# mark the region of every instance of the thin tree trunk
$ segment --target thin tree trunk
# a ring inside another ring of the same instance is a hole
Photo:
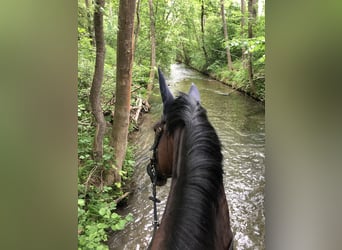
[[[205,68],[207,68],[208,61],[208,55],[205,46],[205,15],[205,11],[204,0],[202,0],[201,3],[201,34],[202,44],[202,48],[205,58]]]
[[[155,22],[155,18],[153,6],[153,0],[149,0],[150,23],[150,33],[151,49],[150,68],[150,72],[149,79],[147,87],[147,96],[145,101],[146,101],[147,106],[149,106],[148,101],[150,96],[152,92],[154,79],[155,75],[156,59],[156,51]]]
[[[255,15],[256,15],[254,7],[255,0],[248,0],[248,37],[249,39],[253,38],[253,26]],[[248,74],[250,86],[251,93],[254,94],[255,90],[255,85],[253,79],[253,73],[252,58],[253,56],[251,52],[249,52],[248,55]]]
[[[93,151],[93,157],[95,161],[101,160],[103,155],[103,138],[105,133],[106,123],[103,113],[101,105],[101,88],[103,80],[104,70],[105,46],[103,27],[103,14],[99,7],[104,7],[105,1],[103,0],[96,0],[96,6],[94,12],[94,26],[95,32],[96,54],[95,69],[91,88],[90,93],[90,101],[92,112],[95,118],[96,124],[96,129],[94,138]]]
[[[253,38],[253,27],[254,21],[256,18],[256,10],[255,6],[256,0],[248,0],[248,38]]]
[[[229,70],[233,70],[231,55],[230,51],[229,40],[227,28],[227,24],[225,16],[225,13],[224,0],[221,0],[221,12],[223,28],[224,33],[224,37],[226,45],[226,50],[227,60],[228,68]]]
[[[140,4],[141,0],[138,0],[137,2],[136,13],[137,21],[134,34],[135,32],[134,48],[135,50],[137,47],[137,43],[139,35],[140,29]]]
[[[241,22],[241,38],[245,37],[244,33],[245,19],[245,0],[241,0],[241,15],[242,13]],[[242,55],[243,67],[246,68],[247,68],[247,66],[245,62],[246,57],[245,53],[246,49],[245,50],[245,46],[243,43],[242,48]]]
[[[121,182],[120,172],[122,168],[126,153],[130,113],[130,102],[132,78],[133,59],[134,49],[134,19],[136,4],[136,0],[120,0],[119,8],[118,23],[119,28],[117,42],[117,67],[116,74],[117,78],[116,89],[116,100],[112,133],[112,144],[114,149],[115,163],[115,168],[110,171],[109,172],[106,177],[106,184],[110,185],[114,182]]]
[[[90,43],[92,46],[96,46],[95,45],[94,30],[92,26],[91,16],[90,11],[90,7],[89,2],[90,1],[86,0],[85,1],[87,16],[87,21],[88,35],[90,39]]]
[[[189,65],[190,65],[191,59],[190,60],[189,54],[187,50],[185,45],[183,44],[185,43],[182,43],[182,47],[184,58],[184,64]]]

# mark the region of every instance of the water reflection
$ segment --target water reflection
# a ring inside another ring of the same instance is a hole
[[[264,152],[265,135],[264,112],[263,105],[240,93],[216,81],[211,80],[196,72],[177,64],[172,66],[170,75],[167,80],[173,93],[176,95],[178,91],[187,92],[192,82],[196,84],[200,91],[202,105],[207,109],[209,118],[216,130],[223,146],[224,164],[224,181],[226,194],[230,209],[232,229],[235,235],[235,248],[239,250],[246,249],[265,249],[264,239],[265,231],[264,200],[265,175]],[[136,187],[135,191],[125,212],[131,212],[135,219],[126,229],[113,235],[109,241],[110,249],[146,249],[150,240],[153,229],[152,223],[153,219],[153,208],[152,203],[148,198],[151,193],[150,181],[145,170],[151,153],[149,150],[154,138],[152,126],[160,117],[162,107],[158,89],[152,97],[151,102],[153,106],[150,114],[145,115],[143,124],[135,139],[137,147],[136,162],[136,170],[133,177]],[[158,210],[160,219],[164,209],[169,189],[170,180],[167,185],[157,189],[158,195],[162,202]]]

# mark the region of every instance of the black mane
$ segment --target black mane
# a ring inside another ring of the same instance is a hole
[[[183,127],[184,133],[182,144],[183,148],[182,155],[177,157],[183,157],[180,175],[177,180],[175,204],[172,213],[174,219],[170,227],[170,235],[168,239],[168,243],[169,249],[186,249],[189,247],[192,249],[210,249],[214,247],[215,231],[215,222],[214,218],[218,204],[217,198],[223,178],[221,145],[215,130],[208,120],[206,111],[200,104],[187,94],[182,93],[174,101],[165,117],[167,133],[172,134],[176,128]]]

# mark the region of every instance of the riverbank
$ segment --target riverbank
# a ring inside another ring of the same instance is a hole
[[[94,249],[108,249],[105,243],[113,232],[122,230],[133,218],[131,214],[122,215],[121,211],[127,204],[129,197],[132,192],[132,179],[135,163],[135,141],[131,139],[129,141],[125,158],[122,170],[120,171],[121,181],[110,186],[105,185],[105,176],[108,171],[113,168],[114,157],[112,147],[110,146],[111,128],[111,116],[105,117],[108,119],[106,132],[104,137],[103,152],[103,157],[101,161],[94,161],[91,155],[92,149],[93,136],[95,133],[95,127],[92,121],[92,115],[90,111],[86,109],[84,103],[80,103],[78,113],[79,122],[78,127],[78,226],[78,242],[79,248]],[[129,135],[130,139],[139,128],[140,120],[136,121],[132,116],[132,124]]]
[[[265,79],[264,74],[260,72],[254,76],[253,81],[254,79],[254,90],[252,90],[248,80],[248,74],[247,70],[242,67],[242,63],[240,61],[234,62],[233,71],[229,71],[226,65],[220,65],[222,66],[217,65],[208,69],[209,70],[203,70],[202,68],[189,64],[183,62],[178,60],[177,62],[181,63],[194,70],[203,74],[224,84],[227,85],[240,92],[246,94],[256,100],[263,103],[265,102]]]

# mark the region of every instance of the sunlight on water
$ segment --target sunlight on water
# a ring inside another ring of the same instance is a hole
[[[240,250],[250,249],[257,250],[265,249],[264,239],[265,235],[264,195],[265,181],[265,125],[264,121],[265,115],[263,105],[221,83],[208,79],[202,75],[181,65],[172,65],[170,76],[167,80],[173,93],[176,94],[180,91],[187,92],[192,82],[196,84],[200,91],[202,104],[207,110],[209,119],[216,130],[223,146],[222,151],[224,158],[224,183],[231,216],[231,224],[234,235],[235,249]],[[137,146],[136,169],[133,179],[135,183],[135,189],[125,213],[132,213],[134,217],[134,222],[130,223],[123,231],[115,233],[109,241],[110,250],[128,249],[146,249],[151,239],[153,228],[153,204],[148,198],[151,194],[151,187],[150,180],[146,172],[146,166],[149,161],[150,149],[154,139],[154,134],[152,128],[153,124],[160,118],[161,109],[159,93],[152,96],[151,102],[153,106],[151,113],[144,115],[144,121],[139,132],[134,137]],[[158,206],[159,222],[164,209],[169,190],[170,179],[166,186],[157,189],[158,197],[162,202]],[[160,91],[156,88],[156,93]]]

